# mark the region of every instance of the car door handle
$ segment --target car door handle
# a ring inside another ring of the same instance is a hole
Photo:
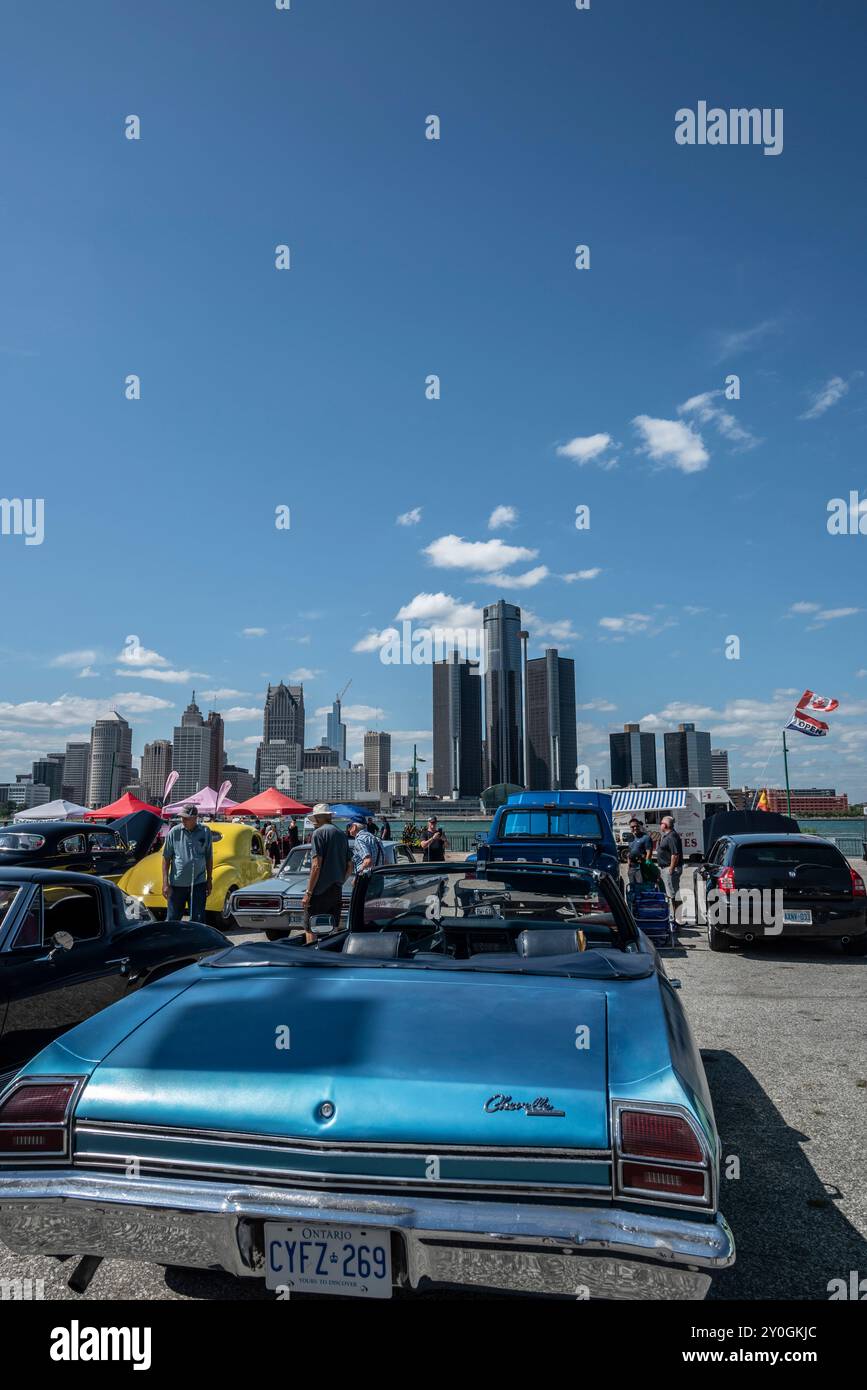
[[[129,972],[130,958],[126,957],[113,959],[107,962],[108,965],[115,965],[119,966],[119,973],[126,976]]]

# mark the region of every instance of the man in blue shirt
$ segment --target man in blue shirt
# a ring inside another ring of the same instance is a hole
[[[167,903],[167,919],[178,921],[189,906],[189,920],[204,922],[206,901],[211,892],[213,860],[212,837],[210,829],[198,823],[198,809],[193,803],[183,808],[181,824],[175,824],[167,834],[163,854],[163,893]]]
[[[375,867],[384,862],[385,858],[383,846],[378,837],[365,828],[358,822],[354,822],[349,825],[348,830],[355,874],[359,873],[363,869]]]
[[[652,854],[652,838],[638,818],[634,815],[630,821],[631,840],[628,845],[628,883],[633,884],[640,884],[644,881],[641,868],[642,863]]]

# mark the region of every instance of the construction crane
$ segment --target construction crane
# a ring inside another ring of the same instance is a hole
[[[340,704],[342,703],[342,699],[349,687],[352,683],[352,677],[343,688],[342,690],[336,697],[335,703]]]

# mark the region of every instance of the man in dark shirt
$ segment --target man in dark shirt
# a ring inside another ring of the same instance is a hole
[[[424,853],[424,860],[432,862],[443,862],[445,858],[446,839],[444,833],[438,826],[437,818],[433,816],[429,818],[426,830],[423,835],[420,842]]]
[[[323,802],[313,807],[312,816],[314,827],[311,845],[311,865],[307,888],[301,900],[305,911],[306,942],[311,944],[316,938],[310,927],[310,918],[318,914],[326,914],[332,917],[335,927],[339,927],[342,910],[342,886],[350,871],[352,862],[348,839],[344,831],[333,825],[329,807]]]
[[[657,863],[661,872],[663,883],[669,902],[670,908],[673,914],[679,890],[683,860],[683,849],[681,837],[675,829],[673,816],[665,815],[660,824],[661,833],[657,848]]]
[[[630,821],[631,838],[627,848],[628,862],[628,883],[633,884],[639,884],[644,881],[641,865],[652,852],[652,838],[637,816],[633,816]]]

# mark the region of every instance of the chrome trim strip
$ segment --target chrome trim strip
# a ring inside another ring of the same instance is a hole
[[[150,1161],[143,1155],[127,1154],[87,1153],[73,1158],[74,1167],[83,1172],[125,1172],[130,1161],[136,1159],[139,1173],[145,1176],[181,1176],[192,1179],[233,1182],[241,1180],[283,1182],[313,1189],[350,1187],[362,1191],[413,1191],[431,1187],[452,1193],[468,1192],[498,1195],[547,1195],[565,1198],[576,1196],[610,1198],[612,1193],[611,1182],[599,1185],[579,1184],[565,1186],[541,1182],[516,1183],[459,1177],[452,1178],[426,1179],[422,1171],[417,1177],[326,1172],[318,1173],[303,1169],[256,1167],[216,1163],[188,1163],[181,1159],[156,1158]]]
[[[438,1155],[500,1158],[509,1159],[565,1159],[571,1161],[612,1161],[612,1149],[578,1149],[555,1147],[523,1147],[496,1145],[464,1145],[432,1143],[426,1146],[408,1142],[396,1143],[361,1141],[341,1141],[337,1143],[327,1141],[244,1132],[147,1125],[127,1121],[107,1122],[76,1119],[75,1133],[120,1137],[140,1136],[157,1140],[164,1138],[180,1138],[199,1143],[228,1142],[246,1147],[275,1148],[298,1152],[395,1154],[427,1158],[432,1151]]]

